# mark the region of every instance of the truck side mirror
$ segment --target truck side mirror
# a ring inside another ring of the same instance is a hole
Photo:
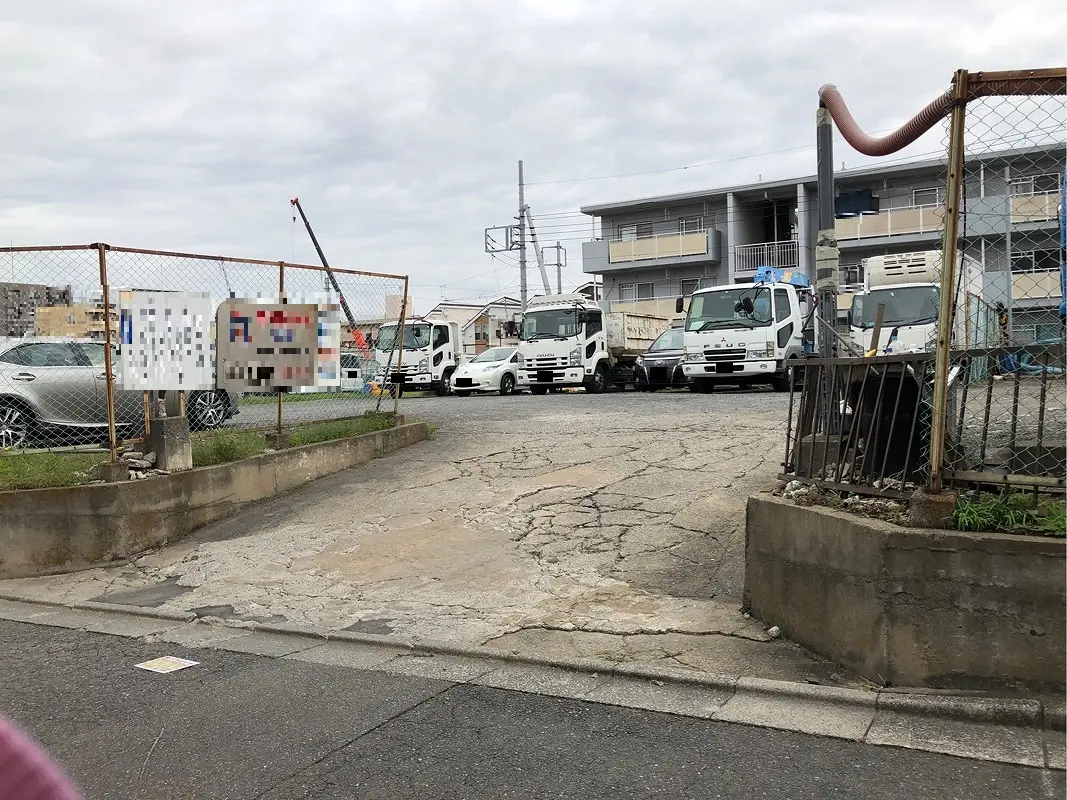
[[[754,311],[754,306],[753,302],[751,298],[746,296],[741,299],[741,304],[743,309],[746,314],[751,315]]]
[[[583,311],[577,311],[576,314],[576,324],[580,325],[584,324],[587,320],[587,314]]]
[[[676,298],[675,313],[684,313],[684,298],[680,296]]]

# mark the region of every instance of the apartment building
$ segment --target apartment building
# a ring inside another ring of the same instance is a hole
[[[759,266],[792,268],[812,275],[817,231],[816,176],[584,206],[581,211],[599,221],[600,237],[583,243],[583,272],[601,277],[604,297],[613,309],[672,315],[675,298],[707,286],[750,281]],[[1057,324],[1060,299],[1058,217],[1065,154],[1063,144],[990,152],[970,157],[967,164],[965,247],[986,268],[981,300],[1009,308],[1020,339],[1045,337]],[[844,285],[862,284],[862,262],[870,256],[939,248],[944,210],[945,166],[939,159],[844,171],[836,174],[837,229]]]

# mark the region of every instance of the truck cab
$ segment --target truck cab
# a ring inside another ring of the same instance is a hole
[[[375,359],[380,366],[379,385],[394,387],[400,392],[409,389],[433,390],[441,397],[451,392],[451,378],[458,365],[464,361],[459,323],[454,322],[436,321],[413,321],[404,323],[402,336],[398,336],[398,326],[392,323],[381,326],[375,346]]]
[[[751,284],[738,284],[700,289],[692,295],[686,316],[684,337],[685,355],[683,370],[694,392],[708,392],[719,384],[749,385],[769,382],[777,391],[789,390],[789,367],[800,367],[800,359],[814,348],[814,298],[807,276],[802,273],[761,267]],[[684,308],[684,299],[678,298],[678,309]]]
[[[533,394],[545,394],[551,389],[584,386],[591,392],[599,393],[607,390],[611,382],[611,371],[607,348],[603,311],[581,294],[544,296],[531,299],[523,316],[522,333],[518,348],[519,386],[529,388]]]

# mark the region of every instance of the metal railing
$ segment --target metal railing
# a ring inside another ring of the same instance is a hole
[[[933,355],[924,353],[863,358],[808,359],[804,361],[802,389],[790,392],[786,451],[781,480],[798,480],[834,490],[893,497],[907,497],[924,482],[929,471],[929,435],[933,369]]]
[[[741,245],[734,247],[734,261],[735,275],[746,275],[751,274],[761,267],[790,268],[799,268],[799,247],[796,239],[746,245]]]

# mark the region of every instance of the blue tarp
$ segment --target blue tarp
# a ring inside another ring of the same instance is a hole
[[[753,284],[766,283],[784,283],[803,288],[810,287],[809,277],[804,273],[797,270],[788,270],[766,266],[762,266],[757,269],[753,277]]]

